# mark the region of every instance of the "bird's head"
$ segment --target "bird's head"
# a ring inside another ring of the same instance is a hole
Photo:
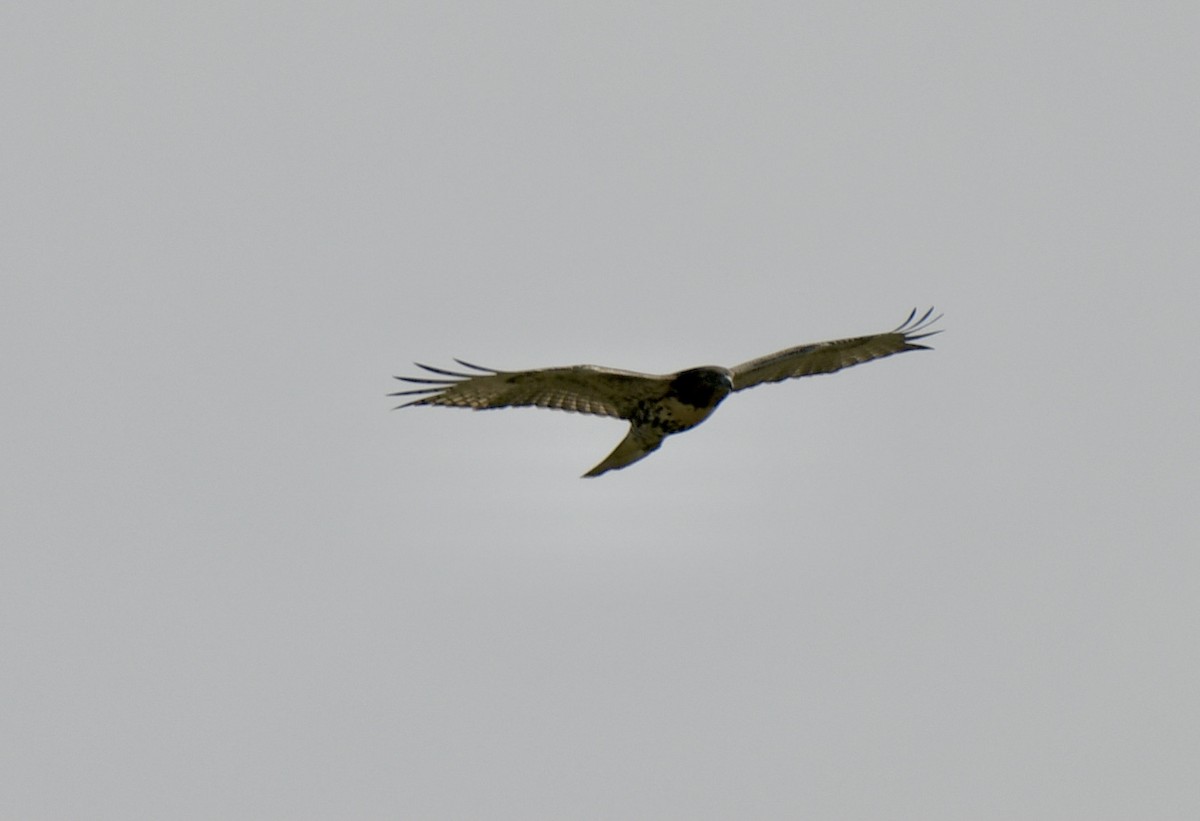
[[[695,407],[714,407],[733,391],[732,375],[727,369],[715,366],[706,366],[686,370],[679,373],[671,380],[671,394],[680,400]]]

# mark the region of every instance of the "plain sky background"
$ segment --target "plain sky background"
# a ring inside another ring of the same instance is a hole
[[[7,819],[1194,819],[1200,816],[1200,359],[1195,342],[1200,295],[1200,6],[1193,2],[791,3],[7,2],[0,10],[3,404],[0,538],[0,817]],[[928,304],[946,312],[934,350],[736,395],[707,422],[626,471],[579,480],[624,434],[623,422],[547,411],[391,410],[392,375],[459,357],[508,370],[585,362],[655,372],[740,361],[805,342],[887,330]]]

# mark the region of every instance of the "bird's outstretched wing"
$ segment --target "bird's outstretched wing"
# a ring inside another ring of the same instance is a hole
[[[926,330],[942,316],[931,316],[934,309],[930,309],[918,319],[915,309],[901,325],[889,332],[867,336],[801,345],[740,364],[731,369],[735,391],[743,390],[760,384],[816,374],[829,373],[864,362],[906,351],[925,349],[929,347],[915,342],[939,332]]]
[[[522,371],[500,371],[475,365],[456,359],[459,364],[478,373],[463,373],[417,364],[430,373],[449,378],[395,377],[404,381],[428,386],[389,394],[393,396],[424,396],[401,405],[435,405],[481,409],[526,406],[536,406],[597,415],[628,419],[640,401],[661,399],[667,391],[670,379],[653,375],[587,365]]]

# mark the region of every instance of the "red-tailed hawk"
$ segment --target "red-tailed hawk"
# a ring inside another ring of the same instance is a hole
[[[703,422],[729,394],[765,383],[829,372],[906,351],[929,349],[916,341],[940,332],[927,329],[942,316],[932,317],[932,307],[918,319],[915,309],[899,327],[887,333],[801,345],[731,367],[703,366],[661,376],[586,365],[519,371],[500,371],[457,360],[458,364],[477,373],[462,373],[415,363],[422,369],[445,378],[394,377],[403,381],[429,386],[397,392],[389,396],[428,395],[399,406],[436,405],[482,410],[507,407],[536,406],[620,418],[630,421],[629,433],[608,457],[583,476],[591,477],[632,464],[657,450],[666,436],[688,430]]]

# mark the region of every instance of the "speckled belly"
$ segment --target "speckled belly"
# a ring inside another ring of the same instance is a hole
[[[684,431],[701,423],[712,413],[715,407],[697,407],[669,397],[655,403],[643,405],[637,409],[630,421],[635,425],[648,425],[669,434]]]

